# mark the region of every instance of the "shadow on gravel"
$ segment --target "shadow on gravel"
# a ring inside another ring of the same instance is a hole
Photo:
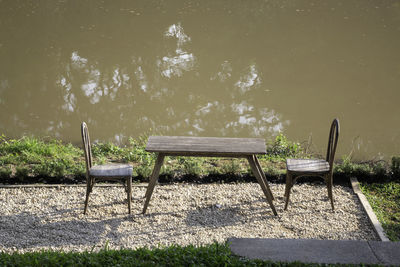
[[[193,210],[188,211],[186,216],[185,223],[188,227],[193,227],[214,228],[231,226],[240,225],[244,225],[248,222],[249,218],[256,220],[266,219],[275,217],[270,211],[269,207],[265,206],[264,205],[268,205],[265,199],[261,198],[255,201],[245,201],[240,205],[225,205],[215,204],[204,207],[199,207]],[[256,207],[256,204],[262,202],[263,207]],[[246,205],[248,208],[244,208]]]
[[[16,248],[20,249],[38,247],[45,247],[55,249],[71,245],[74,246],[94,246],[105,240],[118,240],[117,229],[120,224],[126,220],[126,218],[117,218],[91,222],[79,219],[75,219],[68,221],[61,221],[51,222],[51,215],[47,214],[42,217],[39,217],[33,214],[23,212],[12,216],[0,216],[0,246],[8,248]],[[62,215],[62,212],[58,212],[57,215]]]
[[[198,208],[189,212],[186,219],[186,225],[191,227],[195,226],[206,227],[222,227],[226,226],[235,225],[244,220],[243,216],[240,212],[240,208],[236,207],[222,207],[218,205],[213,205],[208,207],[202,208]]]

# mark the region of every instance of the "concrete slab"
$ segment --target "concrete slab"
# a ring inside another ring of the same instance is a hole
[[[371,248],[374,252],[376,256],[380,261],[382,263],[386,265],[391,265],[400,266],[400,242],[384,242],[374,241],[370,241],[368,242]]]
[[[373,252],[367,241],[337,240],[292,239],[265,239],[243,238],[229,238],[231,252],[236,255],[252,259],[258,259],[282,262],[288,262],[299,261],[305,263],[320,263],[333,264],[337,263],[346,264],[358,264],[362,263],[371,264],[379,264],[380,262]]]

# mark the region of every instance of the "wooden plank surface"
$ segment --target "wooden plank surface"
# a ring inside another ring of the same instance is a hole
[[[324,160],[304,159],[288,159],[286,160],[287,168],[288,170],[294,172],[328,172],[330,168],[329,164],[328,162]]]
[[[197,155],[211,155],[215,156],[222,155],[228,156],[243,155],[266,154],[265,140],[260,138],[230,138],[208,137],[198,137],[176,136],[150,136],[146,147],[146,151],[151,152],[158,152],[166,154]]]

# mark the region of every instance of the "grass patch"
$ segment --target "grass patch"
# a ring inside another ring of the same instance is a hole
[[[392,182],[387,183],[371,183],[373,184],[363,183],[361,185],[361,190],[365,195],[373,209],[378,219],[382,225],[388,238],[392,241],[400,241],[400,183]]]
[[[335,179],[348,180],[352,177],[356,177],[360,182],[375,183],[373,182],[382,183],[386,183],[392,181],[400,181],[400,176],[391,172],[391,167],[388,162],[381,160],[374,160],[363,162],[353,162],[349,156],[344,156],[341,161],[337,162],[334,167],[334,175]]]
[[[12,166],[15,171],[8,174],[13,175],[21,180],[33,176],[63,177],[69,175],[82,176],[84,172],[84,164],[78,159],[81,159],[83,154],[82,150],[70,144],[65,144],[57,140],[52,140],[48,142],[32,137],[24,137],[18,140],[12,139],[7,140],[4,136],[0,136],[0,165],[4,168],[7,166]]]
[[[0,138],[0,183],[31,183],[35,182],[52,183],[81,183],[85,181],[85,161],[81,147],[55,140],[46,141],[33,137],[24,137],[20,139],[8,139],[3,134]],[[238,182],[255,181],[247,161],[243,159],[209,158],[194,157],[166,157],[165,161],[160,174],[160,182],[179,182],[183,181],[200,183],[221,181],[230,182]],[[151,174],[156,157],[155,153],[147,153],[144,148],[148,139],[145,135],[136,139],[130,138],[126,146],[117,146],[112,143],[96,143],[92,145],[94,164],[100,164],[112,162],[131,163],[134,167],[134,181],[141,182],[147,182]],[[334,176],[334,182],[339,184],[353,176],[357,177],[360,182],[375,182],[400,181],[400,157],[393,157],[391,164],[381,161],[375,161],[360,163],[353,162],[350,157],[345,157],[335,165]],[[283,182],[286,169],[285,158],[319,158],[311,152],[307,152],[299,143],[290,141],[282,134],[266,143],[267,154],[258,157],[261,165],[268,179],[275,182]]]
[[[215,244],[197,247],[191,245],[184,247],[173,245],[173,246],[150,249],[146,248],[141,248],[134,250],[127,249],[115,250],[110,250],[106,248],[98,252],[85,252],[81,253],[73,252],[66,252],[46,251],[30,253],[16,253],[10,254],[4,253],[0,253],[0,265],[3,266],[273,266],[290,267],[294,266],[298,267],[305,266],[366,266],[364,265],[348,265],[336,264],[330,265],[308,264],[297,262],[289,263],[285,263],[257,260],[251,260],[240,258],[231,254],[228,244]]]
[[[64,143],[58,140],[45,141],[34,137],[24,137],[20,139],[8,139],[3,134],[0,138],[0,182],[9,183],[50,182],[83,182],[85,178],[85,169],[83,152],[80,147]],[[200,182],[204,176],[218,177],[225,174],[232,181],[239,177],[251,174],[247,161],[238,159],[205,158],[199,157],[167,157],[161,172],[161,180],[170,181],[183,180]],[[148,181],[154,165],[156,154],[145,152],[145,145],[147,141],[147,136],[143,136],[136,139],[130,138],[126,146],[117,146],[112,143],[98,143],[92,144],[92,149],[94,164],[100,164],[112,162],[118,162],[131,163],[134,167],[134,180],[142,182]],[[259,158],[263,166],[268,165],[266,174],[277,175],[282,167],[279,163],[287,157],[300,155],[301,149],[299,144],[290,142],[283,135],[279,135],[275,140],[270,142],[267,146],[271,154]],[[211,178],[207,180],[215,181]]]

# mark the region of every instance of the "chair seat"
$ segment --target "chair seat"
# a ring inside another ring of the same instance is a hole
[[[125,177],[132,176],[133,168],[131,165],[127,164],[105,164],[103,165],[96,165],[91,167],[89,171],[90,176],[97,177]]]
[[[317,173],[322,172],[327,172],[331,169],[328,162],[324,160],[302,159],[287,159],[286,161],[287,169],[288,171],[297,172],[313,172]]]

